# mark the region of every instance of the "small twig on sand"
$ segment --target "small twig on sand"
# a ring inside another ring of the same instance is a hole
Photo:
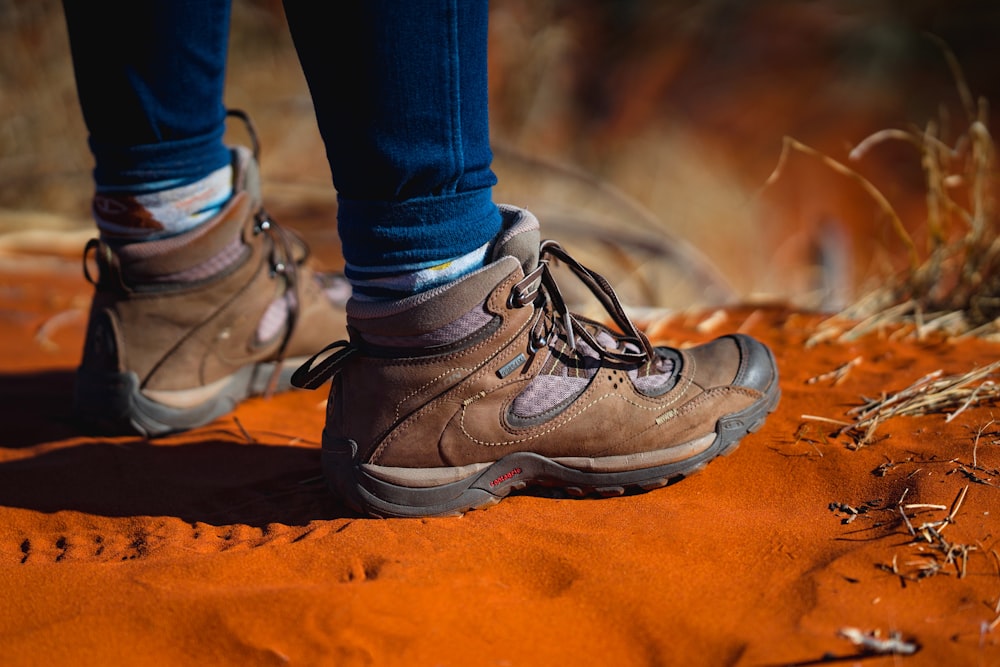
[[[952,505],[949,515],[946,519],[947,523],[953,523],[958,512],[966,497],[969,487],[967,484],[959,493]]]
[[[248,443],[257,443],[257,441],[247,430],[236,416],[233,416],[233,420],[240,432]]]
[[[863,359],[860,355],[853,359],[839,366],[833,370],[810,378],[806,380],[806,384],[814,384],[830,380],[834,386],[839,385],[847,376],[852,368],[860,364]]]
[[[903,640],[901,633],[894,631],[889,633],[888,638],[882,638],[880,631],[866,632],[854,627],[843,627],[838,632],[838,636],[845,638],[866,653],[881,655],[913,655],[921,648],[916,642]]]
[[[977,457],[978,448],[981,437],[986,430],[996,422],[992,418],[990,421],[978,428],[974,439],[972,455],[972,465],[973,469],[978,468]]]
[[[37,329],[35,333],[35,341],[46,350],[55,350],[59,347],[54,341],[52,337],[59,329],[82,320],[86,314],[81,310],[73,308],[56,313],[44,321]]]
[[[799,418],[806,420],[813,421],[817,421],[843,426],[850,426],[854,423],[845,421],[815,415],[803,414]]]

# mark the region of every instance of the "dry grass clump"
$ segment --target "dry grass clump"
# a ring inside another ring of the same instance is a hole
[[[840,427],[831,435],[849,437],[848,448],[855,450],[877,442],[876,432],[880,425],[892,417],[946,414],[945,421],[950,422],[970,407],[1000,404],[1000,361],[960,374],[945,376],[941,370],[925,375],[905,388],[891,393],[886,392],[877,397],[862,397],[863,403],[846,411],[850,421],[814,415],[801,415],[804,420],[836,425]],[[825,375],[833,377],[842,370],[850,369],[850,362],[836,372]]]
[[[879,425],[891,417],[949,413],[945,420],[950,421],[970,406],[995,403],[1000,399],[1000,361],[960,375],[943,375],[940,370],[923,377],[904,389],[894,393],[866,399],[864,403],[848,411],[853,421],[843,423],[837,434],[850,437],[856,448],[875,442],[875,432]]]
[[[883,209],[907,251],[907,268],[838,314],[821,323],[807,342],[807,347],[825,341],[847,342],[877,331],[891,330],[894,337],[911,336],[922,339],[934,331],[949,336],[977,336],[1000,341],[1000,222],[996,194],[996,148],[989,130],[989,107],[985,99],[974,100],[954,56],[941,45],[953,73],[969,125],[949,145],[947,123],[931,122],[922,130],[883,130],[868,137],[850,152],[850,159],[857,160],[885,141],[907,141],[918,149],[926,183],[927,235],[921,248],[913,239],[885,196],[869,181],[850,168],[791,139],[787,139],[782,161],[769,181],[775,179],[790,148],[802,151],[821,159],[837,171],[856,180]],[[877,427],[893,416],[945,413],[949,422],[970,406],[1000,402],[1000,361],[961,375],[945,375],[939,370],[894,393],[868,399],[848,412],[851,421],[825,420],[842,426],[836,433],[850,438],[854,449],[874,442]]]
[[[950,336],[971,335],[1000,338],[1000,222],[998,218],[996,188],[996,147],[989,130],[989,106],[986,100],[973,98],[953,54],[943,49],[956,80],[968,126],[949,142],[948,119],[929,122],[924,129],[885,129],[866,138],[851,151],[849,158],[855,162],[886,141],[906,141],[918,149],[926,185],[926,237],[920,245],[914,240],[886,197],[868,180],[853,169],[790,138],[786,139],[781,161],[768,183],[777,178],[789,150],[797,150],[817,157],[838,172],[857,181],[869,193],[884,212],[907,252],[907,268],[838,314],[822,323],[808,342],[809,346],[826,340],[847,341],[890,327],[919,339],[936,330]]]

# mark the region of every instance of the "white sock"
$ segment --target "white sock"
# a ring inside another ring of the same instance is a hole
[[[397,300],[415,294],[426,291],[455,280],[484,266],[491,242],[468,253],[448,260],[427,265],[410,265],[379,267],[359,267],[349,264],[344,271],[352,286],[352,298],[364,301],[380,301]]]
[[[93,214],[103,239],[124,243],[160,239],[177,235],[190,230],[216,215],[231,198],[233,191],[233,169],[227,165],[198,180],[191,182],[176,180],[144,184],[127,188],[98,188],[93,201]]]

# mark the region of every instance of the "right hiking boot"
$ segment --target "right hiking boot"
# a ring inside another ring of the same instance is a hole
[[[348,302],[349,341],[336,341],[297,372],[292,383],[314,389],[332,377],[322,448],[323,469],[335,493],[359,512],[378,517],[415,517],[459,514],[496,503],[512,492],[533,484],[557,488],[572,496],[611,496],[664,486],[703,467],[710,459],[733,450],[742,437],[760,427],[780,398],[775,360],[766,346],[745,335],[732,335],[686,350],[652,346],[626,315],[607,280],[574,261],[556,242],[539,243],[538,221],[527,211],[501,206],[505,222],[484,268],[439,288],[391,303]],[[565,265],[602,302],[615,328],[569,313],[550,267],[555,260]]]
[[[84,273],[95,286],[81,363],[76,375],[74,406],[77,416],[106,430],[154,436],[201,426],[228,412],[246,398],[289,388],[292,371],[345,328],[344,299],[337,303],[336,289],[350,290],[345,280],[316,273],[304,242],[290,230],[278,226],[262,209],[256,156],[244,147],[233,148],[234,196],[215,217],[189,232],[165,239],[117,246],[95,238],[84,250]],[[96,276],[88,266],[96,264]]]

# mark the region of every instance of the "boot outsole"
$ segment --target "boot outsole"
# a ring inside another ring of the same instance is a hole
[[[246,366],[229,376],[218,393],[208,400],[188,408],[178,408],[155,401],[142,392],[138,376],[133,372],[97,372],[81,370],[77,373],[73,403],[74,413],[80,421],[103,433],[137,434],[147,438],[167,435],[205,425],[217,418],[234,410],[237,404],[251,397],[263,395],[275,367],[274,362],[264,362]],[[284,360],[274,391],[283,391],[291,388],[291,377],[302,359]]]
[[[613,497],[648,491],[670,485],[703,469],[711,460],[734,451],[743,437],[760,429],[769,414],[776,409],[781,397],[776,376],[762,397],[744,410],[720,418],[716,425],[716,439],[709,448],[688,459],[651,468],[618,472],[592,472],[570,468],[535,453],[523,452],[507,455],[476,474],[458,481],[431,487],[415,488],[390,483],[367,474],[357,462],[357,443],[347,439],[324,441],[322,456],[324,473],[333,492],[359,513],[378,518],[405,518],[461,515],[472,510],[488,508],[513,493],[532,487],[546,487],[559,490],[568,497]]]

